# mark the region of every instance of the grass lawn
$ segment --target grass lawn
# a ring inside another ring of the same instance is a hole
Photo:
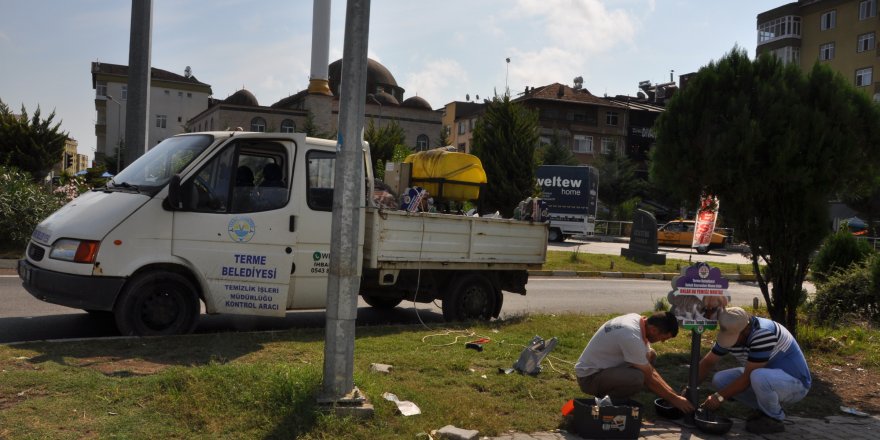
[[[361,422],[325,415],[317,407],[323,365],[323,329],[294,329],[280,332],[207,334],[175,337],[0,345],[0,438],[30,439],[121,438],[410,439],[448,424],[480,431],[480,435],[499,435],[511,429],[528,433],[561,427],[560,407],[570,398],[581,396],[573,375],[573,364],[594,332],[610,316],[540,315],[448,328],[426,328],[418,325],[358,327],[353,380],[375,406],[375,417]],[[867,329],[818,330],[804,323],[801,340],[812,365],[862,371],[880,378],[880,332]],[[665,344],[656,344],[659,370],[676,389],[687,383],[691,338],[686,331]],[[803,401],[789,410],[790,414],[820,417],[837,413],[839,404],[857,406],[837,394],[824,373],[816,376],[814,391]],[[498,372],[513,365],[523,348],[536,335],[559,338],[559,345],[543,363],[544,371],[535,377]],[[381,397],[386,391],[419,405],[423,414],[407,417],[395,413],[396,407]],[[465,343],[482,336],[491,339],[482,352],[465,348]],[[392,364],[391,374],[370,373],[370,363]],[[724,411],[729,416],[743,417],[746,411],[735,404],[725,404]],[[709,350],[715,332],[709,332],[702,337],[702,352]],[[655,398],[644,392],[636,398],[647,405]],[[653,418],[653,406],[646,407],[646,417]]]
[[[679,273],[681,269],[694,264],[686,260],[668,259],[665,265],[653,265],[633,261],[621,256],[602,254],[594,254],[570,251],[548,251],[546,260],[542,270],[561,270],[595,272],[615,271],[620,272],[663,273]],[[723,274],[753,274],[751,265],[711,262],[710,266],[719,268]]]

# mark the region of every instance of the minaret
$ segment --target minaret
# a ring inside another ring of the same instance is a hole
[[[309,94],[318,94],[332,96],[329,86],[328,76],[330,20],[331,0],[313,0],[313,15],[310,80],[308,88]]]

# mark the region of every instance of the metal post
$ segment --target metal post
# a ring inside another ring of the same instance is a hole
[[[692,330],[691,353],[689,376],[688,394],[686,397],[695,408],[699,405],[699,396],[698,387],[699,369],[700,355],[701,333],[696,330]],[[693,415],[689,415],[688,418],[692,420]]]
[[[340,96],[339,129],[335,170],[334,192],[326,325],[322,395],[319,400],[323,403],[359,405],[365,400],[353,386],[353,368],[355,325],[360,278],[358,273],[360,214],[363,204],[363,135],[369,18],[370,0],[347,0]]]
[[[332,95],[329,86],[328,73],[331,7],[331,0],[313,0],[312,42],[311,65],[311,71],[308,92],[312,94]]]
[[[150,85],[152,0],[132,0],[129,50],[128,87],[125,143],[132,159],[136,159],[148,150],[149,102]]]

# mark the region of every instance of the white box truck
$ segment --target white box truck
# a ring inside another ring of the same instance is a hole
[[[556,242],[561,242],[573,235],[587,235],[595,232],[596,217],[598,204],[598,172],[594,167],[584,166],[543,165],[537,168],[536,176],[537,180],[542,189],[542,198],[547,204],[550,221],[548,240]]]
[[[25,289],[38,299],[91,312],[111,312],[122,335],[181,334],[195,329],[202,303],[207,313],[283,316],[288,309],[318,309],[326,307],[336,143],[299,134],[231,132],[181,134],[163,141],[113,178],[106,186],[81,195],[38,224],[18,269]],[[500,315],[503,291],[525,294],[529,269],[539,268],[546,258],[547,225],[513,220],[379,209],[367,195],[359,212],[361,229],[357,245],[360,253],[361,295],[373,307],[392,308],[405,299],[425,303],[440,299],[446,320],[487,319]],[[364,194],[373,194],[369,151],[366,147]]]

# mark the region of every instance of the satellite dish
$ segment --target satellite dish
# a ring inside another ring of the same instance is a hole
[[[185,77],[189,78],[190,77],[192,76],[192,71],[190,66],[186,66],[184,73],[185,73]]]

